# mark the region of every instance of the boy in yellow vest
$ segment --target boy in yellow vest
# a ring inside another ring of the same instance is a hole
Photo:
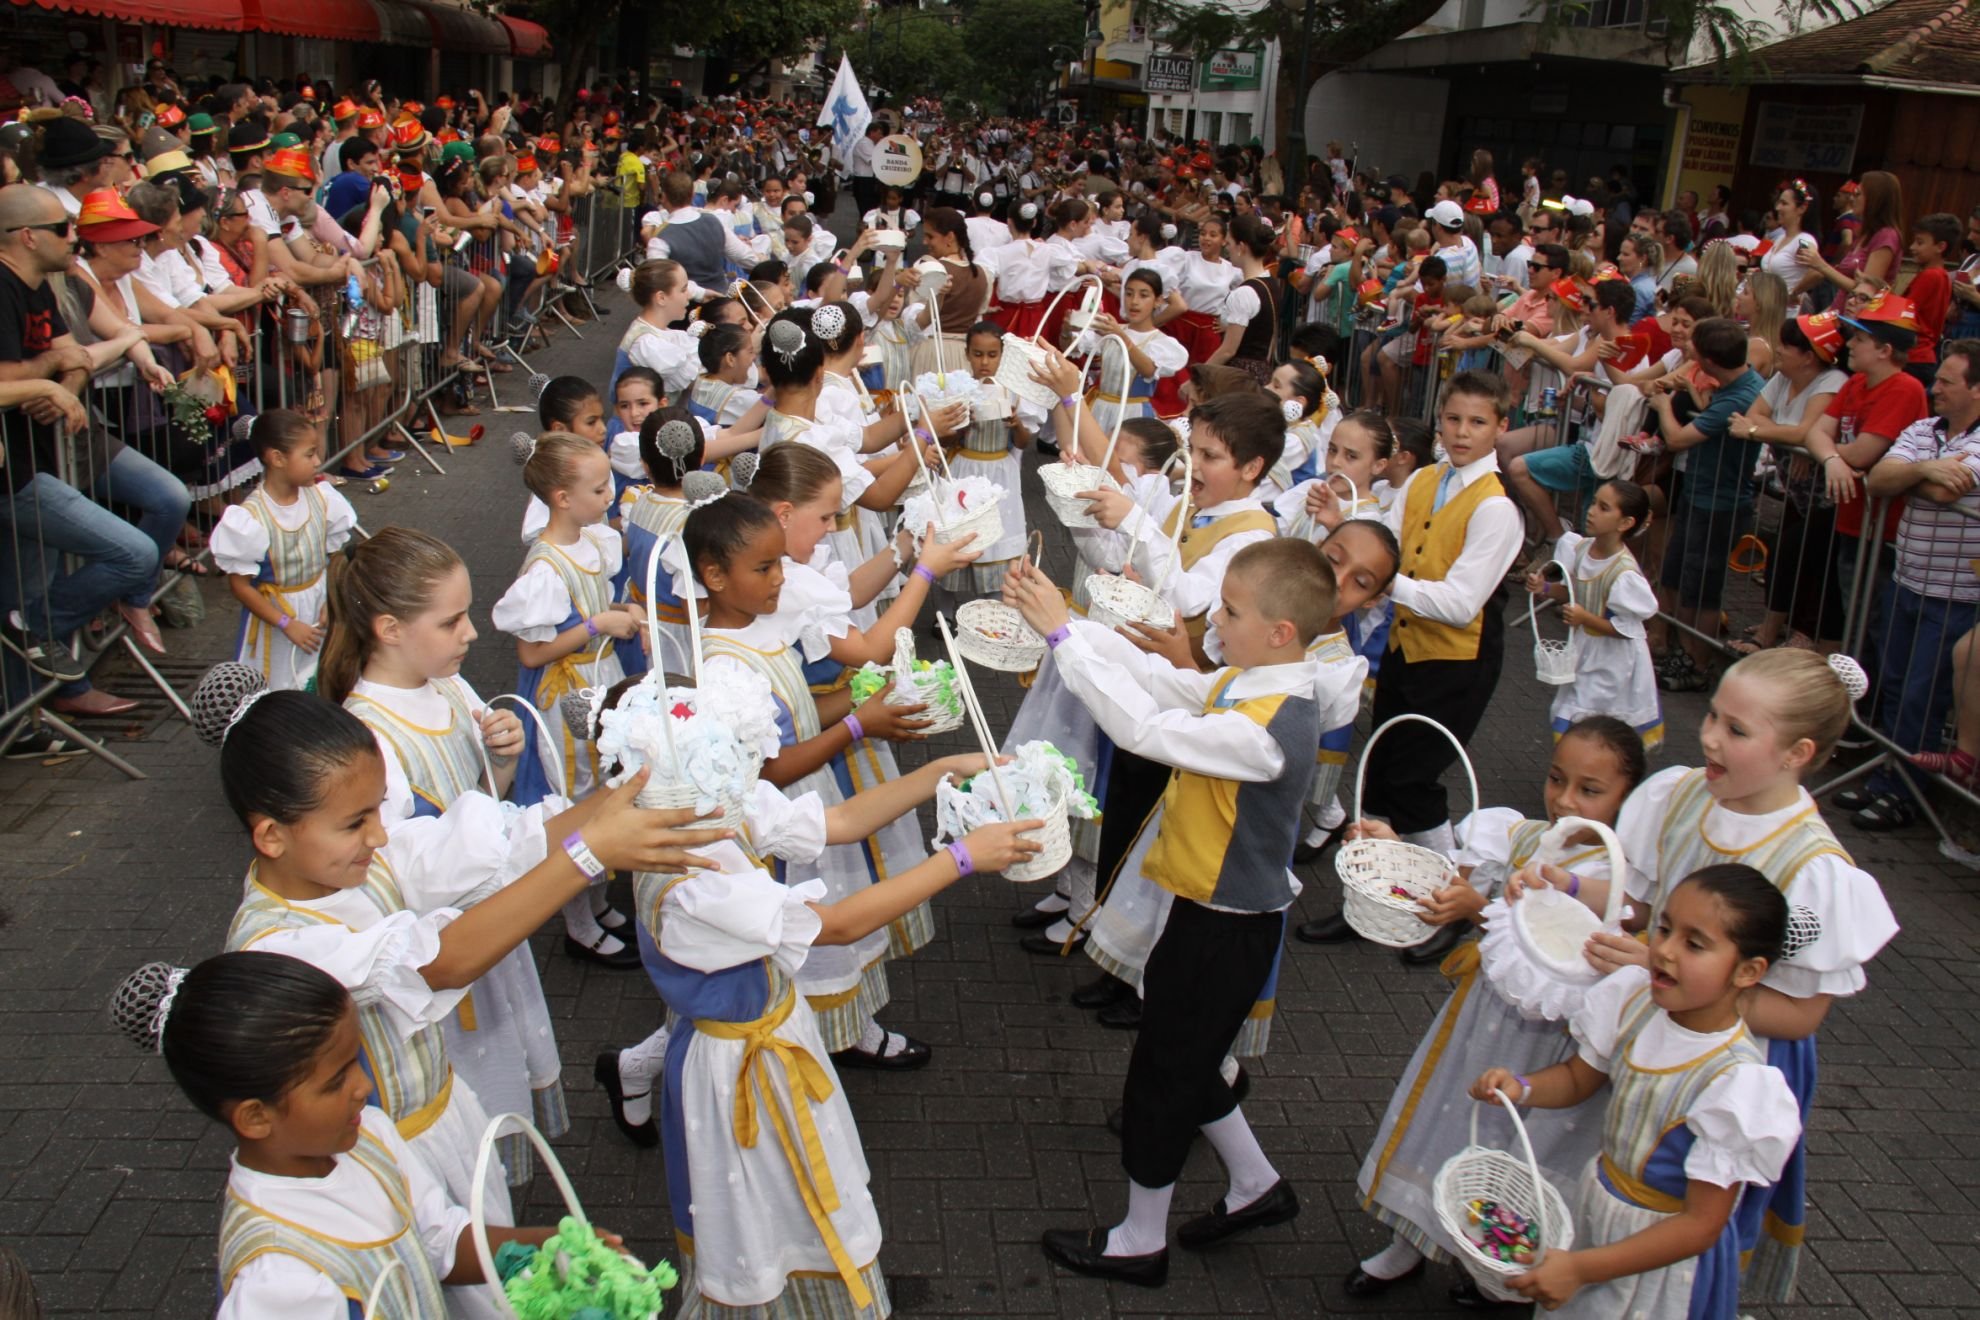
[[[1153,1287],[1167,1280],[1166,1221],[1175,1183],[1197,1130],[1208,1138],[1230,1176],[1226,1195],[1211,1211],[1182,1225],[1178,1238],[1185,1247],[1204,1248],[1245,1230],[1288,1221],[1298,1214],[1298,1198],[1265,1156],[1219,1069],[1271,973],[1296,885],[1288,869],[1324,720],[1314,694],[1320,671],[1305,650],[1335,616],[1335,574],[1316,546],[1301,540],[1275,539],[1246,546],[1229,559],[1215,621],[1227,665],[1213,673],[1177,667],[1095,623],[1070,621],[1063,597],[1036,569],[1014,571],[1006,594],[1052,646],[1065,682],[1119,748],[1170,767],[1157,835],[1142,871],[1171,898],[1169,917],[1143,971],[1143,1016],[1124,1087],[1122,1151],[1130,1182],[1127,1218],[1111,1229],[1050,1230],[1043,1237],[1047,1255],[1075,1272]]]
[[[1494,445],[1508,426],[1512,394],[1502,378],[1481,370],[1453,375],[1439,399],[1438,426],[1448,461],[1413,472],[1383,517],[1402,547],[1401,570],[1390,589],[1396,610],[1376,686],[1372,716],[1375,727],[1404,712],[1426,715],[1468,744],[1496,688],[1503,662],[1503,581],[1523,541],[1523,519],[1500,479]],[[1456,848],[1442,776],[1457,758],[1451,742],[1423,724],[1405,724],[1383,737],[1370,754],[1363,814],[1386,819],[1405,840],[1448,854]],[[1311,943],[1345,942],[1357,937],[1338,913],[1300,926],[1295,934]],[[1404,955],[1410,961],[1439,961],[1457,934],[1452,932]],[[1344,519],[1330,487],[1324,485],[1316,520],[1331,530]]]
[[[1143,583],[1161,592],[1178,613],[1197,661],[1207,664],[1201,646],[1210,613],[1218,602],[1223,575],[1233,556],[1247,545],[1275,538],[1278,525],[1254,490],[1284,450],[1284,420],[1277,400],[1259,390],[1208,400],[1190,412],[1191,487],[1163,513],[1150,514],[1120,490],[1085,493],[1096,521],[1129,540],[1129,559]],[[1116,749],[1104,756],[1095,791],[1102,803],[1101,835],[1094,873],[1103,885],[1118,867],[1167,782],[1168,767]],[[1065,939],[1057,926],[1019,941],[1030,952],[1053,956],[1062,953]],[[1179,543],[1172,541],[1178,520],[1188,519]],[[1133,1026],[1131,1015],[1107,1025]]]

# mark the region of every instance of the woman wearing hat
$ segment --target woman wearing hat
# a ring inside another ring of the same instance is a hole
[[[192,159],[195,172],[207,188],[231,187],[235,179],[234,167],[226,153],[218,148],[216,123],[210,114],[198,113],[189,117],[187,127],[190,146],[188,153]]]

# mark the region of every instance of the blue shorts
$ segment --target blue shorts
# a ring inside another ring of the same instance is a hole
[[[1555,492],[1584,492],[1583,499],[1588,499],[1603,480],[1594,471],[1585,444],[1569,443],[1534,450],[1524,455],[1527,474],[1544,489]]]

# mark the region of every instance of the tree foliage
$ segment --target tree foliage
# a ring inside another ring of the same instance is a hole
[[[951,102],[970,102],[994,113],[1027,107],[1054,78],[1053,61],[1082,48],[1085,29],[1083,0],[966,0],[920,8],[907,1],[870,12],[861,29],[846,36],[826,52],[828,65],[836,65],[839,48],[849,54],[864,84],[887,91],[896,101],[929,94]]]

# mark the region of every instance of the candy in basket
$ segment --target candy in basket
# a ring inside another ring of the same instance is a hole
[[[849,684],[854,706],[860,705],[882,689],[891,677],[895,685],[887,700],[889,705],[926,705],[923,717],[931,721],[921,732],[929,734],[944,733],[960,727],[964,716],[955,667],[949,660],[916,661],[912,633],[907,627],[895,630],[896,649],[891,666],[882,667],[869,662],[853,673]]]
[[[1091,820],[1098,814],[1098,803],[1087,791],[1075,762],[1045,741],[1037,740],[1017,746],[1013,762],[980,773],[958,785],[946,778],[936,791],[937,844],[959,839],[978,827],[1009,820],[1041,820],[1044,826],[1033,836],[1041,845],[1041,853],[1004,871],[1006,878],[1021,882],[1047,878],[1062,869],[1071,858],[1069,817]],[[1015,801],[1015,809],[1006,809],[1005,796]]]

